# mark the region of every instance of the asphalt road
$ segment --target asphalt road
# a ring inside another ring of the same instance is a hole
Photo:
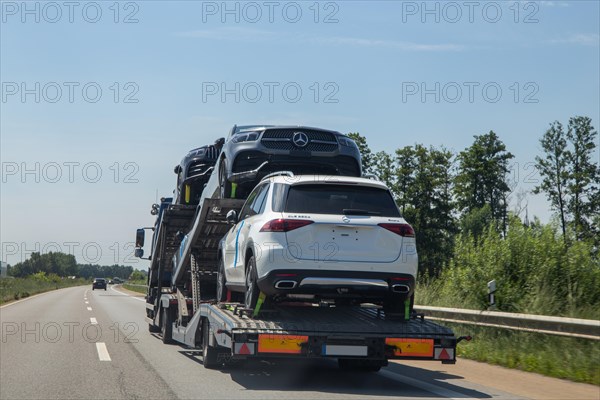
[[[92,291],[90,287],[76,287],[51,292],[0,307],[2,334],[0,345],[0,399],[162,399],[169,398],[192,399],[325,399],[408,398],[414,399],[467,398],[501,399],[546,398],[600,399],[600,389],[594,386],[576,384],[459,359],[457,365],[443,365],[433,362],[392,363],[377,373],[366,374],[341,372],[334,361],[255,363],[222,371],[208,370],[203,367],[200,355],[177,345],[164,345],[157,336],[149,333],[144,318],[144,299],[113,289]]]

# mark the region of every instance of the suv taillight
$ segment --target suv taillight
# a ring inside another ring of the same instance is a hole
[[[286,232],[300,228],[313,223],[314,221],[307,220],[285,219],[276,219],[268,222],[261,228],[260,232]]]
[[[377,225],[379,226],[390,231],[403,237],[415,237],[415,233],[412,227],[408,224],[401,224],[385,223],[381,223]]]

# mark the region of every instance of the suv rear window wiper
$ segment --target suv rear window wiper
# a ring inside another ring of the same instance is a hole
[[[378,215],[382,214],[380,212],[370,211],[362,209],[343,209],[343,213],[346,215]]]

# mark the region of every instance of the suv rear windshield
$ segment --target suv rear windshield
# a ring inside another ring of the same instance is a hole
[[[401,217],[398,209],[389,191],[378,188],[365,186],[310,184],[305,185],[295,185],[290,187],[285,207],[285,212],[294,213],[327,214],[369,215],[387,217]]]

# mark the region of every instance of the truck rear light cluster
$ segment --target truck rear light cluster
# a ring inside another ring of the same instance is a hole
[[[308,220],[286,219],[277,219],[266,222],[259,232],[286,232],[300,228],[308,225],[314,223],[314,221]]]
[[[403,237],[415,237],[415,233],[411,225],[407,224],[381,223],[377,225],[392,232]]]

